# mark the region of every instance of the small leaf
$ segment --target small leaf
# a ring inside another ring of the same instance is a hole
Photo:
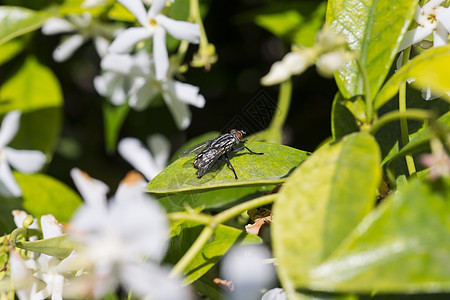
[[[342,95],[338,92],[335,96],[333,101],[331,121],[332,125],[332,129],[333,139],[336,140],[350,133],[359,131],[354,115],[351,112],[344,104],[345,99],[343,99]]]
[[[379,148],[373,137],[369,134],[360,132],[346,136],[338,142],[326,145],[311,155],[289,178],[280,191],[279,196],[273,205],[273,217],[272,232],[274,253],[279,263],[278,271],[283,285],[295,288],[308,288],[309,270],[324,261],[373,207],[375,203],[375,194],[381,178]]]
[[[350,48],[359,54],[361,62],[367,72],[372,97],[376,95],[390,68],[402,39],[410,24],[418,3],[416,0],[403,0],[399,1],[383,0],[333,0],[328,2],[326,21],[333,31],[344,36]],[[345,98],[349,99],[354,96],[364,94],[362,75],[355,61],[351,61],[338,71],[335,78],[340,91]]]
[[[239,179],[235,179],[232,170],[228,168],[225,161],[220,159],[213,168],[200,179],[196,178],[196,170],[193,166],[194,157],[184,157],[177,160],[154,178],[147,186],[147,191],[151,193],[162,194],[185,192],[200,190],[204,191],[226,187],[253,186],[270,185],[284,182],[289,175],[301,162],[307,158],[308,153],[289,147],[275,144],[258,142],[249,142],[245,144],[254,152],[264,152],[266,155],[255,155],[250,153],[245,149],[237,153],[230,155],[230,161],[235,169]]]
[[[340,247],[321,265],[311,270],[310,275],[310,286],[321,290],[348,291],[368,293],[375,291],[379,293],[408,293],[429,292],[434,293],[450,291],[450,270],[448,266],[450,262],[450,186],[448,182],[442,181],[433,183],[421,181],[415,178],[401,188],[364,219]]]
[[[0,65],[5,63],[12,59],[13,58],[18,54],[27,46],[30,39],[30,35],[27,35],[21,38],[16,38],[9,41],[0,45]]]
[[[64,234],[53,238],[39,240],[35,241],[21,242],[16,243],[16,247],[30,251],[41,253],[62,259],[63,259],[70,255],[71,252],[76,248],[77,244],[68,238],[67,235]]]
[[[416,87],[421,88],[425,88],[430,87],[433,92],[439,95],[443,95],[448,100],[450,97],[445,93],[450,92],[450,75],[448,71],[448,67],[450,64],[450,45],[445,45],[445,46],[433,48],[428,50],[412,59],[393,75],[386,83],[375,100],[375,109],[379,108],[392,98],[398,93],[399,86],[401,82],[411,78],[416,80],[410,84]]]
[[[109,103],[105,103],[103,106],[104,123],[105,131],[105,143],[106,149],[110,154],[114,153],[116,147],[117,141],[118,136],[122,125],[126,118],[130,109],[128,102],[118,106],[113,105]]]
[[[23,7],[9,6],[0,7],[0,24],[3,24],[0,28],[0,45],[16,37],[35,30],[41,27],[42,24],[51,16],[50,12],[46,11],[34,11]]]
[[[74,211],[82,202],[80,196],[63,183],[45,174],[23,174],[16,172],[13,173],[23,192],[23,200],[22,205],[26,211],[36,218],[46,214],[52,214],[60,222],[65,222],[69,221]]]
[[[261,239],[256,236],[248,234],[241,230],[223,225],[218,225],[215,230],[213,236],[191,262],[185,270],[184,275],[185,277],[184,284],[189,284],[195,281],[208,271],[233,245],[246,244],[257,244],[261,243]],[[179,222],[172,225],[171,244],[166,259],[167,262],[175,264],[190,247],[202,230],[204,226],[193,222]]]
[[[58,79],[50,69],[39,62],[34,56],[29,56],[18,71],[3,84],[0,88],[0,115],[15,109],[19,109],[23,112],[27,112],[50,107],[61,107],[63,104],[63,98],[61,88]]]

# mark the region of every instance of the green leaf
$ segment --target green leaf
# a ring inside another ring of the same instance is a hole
[[[184,275],[184,284],[189,284],[195,281],[208,271],[233,245],[246,244],[257,244],[261,243],[261,239],[257,236],[249,234],[241,230],[231,227],[223,225],[218,225],[215,230],[213,236],[191,262],[185,270]],[[202,230],[204,226],[193,222],[177,222],[172,224],[171,243],[166,259],[167,263],[175,264],[190,247]]]
[[[367,216],[348,238],[330,257],[326,262],[310,271],[310,285],[321,290],[370,292],[385,293],[450,292],[450,239],[450,187],[449,182],[441,181],[432,183],[421,181],[416,178],[400,188],[393,196],[385,200],[377,209]]]
[[[29,40],[30,40],[29,35],[26,35],[25,37],[19,38],[14,39],[2,44],[0,44],[0,65],[5,63],[12,59],[13,58],[23,50],[28,44]]]
[[[450,64],[450,45],[430,49],[412,59],[390,78],[383,87],[376,99],[374,105],[376,109],[381,107],[383,105],[398,93],[399,86],[401,82],[411,78],[415,78],[415,81],[411,83],[414,87],[421,88],[426,88],[429,86],[434,93],[438,95],[442,95],[450,100],[450,96],[445,93],[450,91],[450,75],[448,71],[448,67]]]
[[[3,24],[0,28],[0,44],[6,43],[8,41],[16,37],[35,30],[41,27],[42,24],[51,16],[50,12],[46,11],[34,11],[26,8],[13,6],[2,6],[0,9],[0,24]]]
[[[359,131],[355,118],[351,111],[345,106],[345,101],[349,101],[344,99],[338,91],[333,101],[331,119],[333,139],[336,140],[350,133]]]
[[[18,108],[23,112],[27,112],[50,107],[61,107],[63,104],[63,98],[61,88],[58,79],[50,69],[39,63],[35,56],[29,56],[18,71],[3,84],[0,88],[0,115]]]
[[[130,109],[128,102],[118,106],[113,105],[109,103],[105,103],[103,106],[104,123],[105,131],[105,144],[107,152],[111,154],[114,153],[116,147],[118,135],[119,135],[120,129],[127,116]]]
[[[23,174],[16,172],[13,173],[23,192],[23,200],[22,205],[25,210],[36,218],[46,214],[52,214],[60,222],[65,222],[69,221],[73,213],[82,202],[81,198],[71,189],[63,183],[45,174]]]
[[[368,75],[372,97],[376,95],[390,68],[402,39],[410,24],[418,2],[414,0],[402,0],[398,1],[384,0],[336,0],[328,2],[326,21],[334,32],[343,35],[352,50],[359,54],[360,60]],[[364,94],[363,83],[361,73],[355,61],[351,61],[338,71],[335,76],[339,89],[343,96],[348,99],[354,96]]]
[[[284,286],[291,290],[297,288],[308,288],[309,280],[309,270],[324,261],[373,207],[375,203],[375,194],[381,178],[380,164],[380,152],[377,144],[371,135],[362,132],[348,135],[336,143],[329,144],[321,148],[311,155],[289,178],[280,191],[279,195],[273,207],[272,233],[274,253],[279,263],[278,270],[279,276]]]
[[[186,206],[194,209],[199,208],[206,209],[217,208],[230,205],[234,203],[240,203],[263,195],[264,192],[272,190],[274,186],[256,186],[252,187],[240,187],[228,188],[203,192],[192,192],[168,195],[159,199],[158,200],[161,205],[164,206],[167,212],[185,211]]]
[[[225,160],[219,160],[213,168],[200,179],[196,178],[196,170],[193,166],[194,157],[184,157],[177,160],[159,174],[147,185],[147,192],[158,194],[164,194],[202,190],[203,191],[227,187],[252,186],[256,186],[277,184],[285,181],[291,172],[308,156],[307,152],[276,144],[257,142],[249,142],[245,144],[253,151],[266,153],[263,155],[253,155],[246,150],[230,155],[230,161],[235,169],[239,179],[235,179],[232,170],[228,168]]]
[[[62,259],[63,259],[70,255],[71,252],[76,248],[77,244],[68,238],[64,233],[63,235],[52,238],[34,241],[20,242],[16,243],[16,247],[30,251],[41,253]]]

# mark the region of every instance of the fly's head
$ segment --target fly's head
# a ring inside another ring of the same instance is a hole
[[[246,133],[245,131],[241,130],[232,129],[230,132],[234,137],[235,138],[235,142],[238,143],[241,141],[242,141],[243,138]]]

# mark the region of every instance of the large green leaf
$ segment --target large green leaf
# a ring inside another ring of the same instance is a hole
[[[330,0],[328,4],[326,21],[334,32],[343,35],[352,50],[359,54],[361,62],[367,72],[372,96],[376,95],[390,68],[401,41],[410,24],[418,2],[414,0],[400,0],[396,1],[386,0]],[[344,97],[348,99],[357,95],[362,95],[364,91],[361,73],[355,61],[351,61],[338,71],[335,77],[340,91]]]
[[[337,92],[333,101],[332,109],[331,118],[332,131],[333,139],[336,140],[350,133],[359,131],[359,127],[358,127],[354,116],[350,110],[349,110],[345,104],[346,102],[350,103],[350,100],[343,99],[343,98],[340,92]]]
[[[33,56],[28,56],[20,69],[0,87],[0,115],[18,108],[23,112],[27,112],[50,107],[61,107],[63,104],[63,98],[61,88],[58,79],[50,69],[42,64]]]
[[[184,272],[185,279],[183,283],[189,284],[195,281],[208,271],[233,245],[246,244],[260,244],[262,239],[257,236],[249,234],[241,230],[231,227],[223,225],[218,225],[215,229],[213,237],[207,242],[197,256],[193,259]],[[192,222],[178,222],[173,224],[172,223],[171,244],[166,259],[168,263],[175,264],[190,247],[202,230],[204,226],[200,224]]]
[[[16,243],[17,247],[30,251],[41,253],[63,259],[70,255],[70,254],[74,249],[77,245],[65,235],[61,235],[53,238],[45,239],[34,241],[20,242]]]
[[[127,116],[130,109],[128,103],[117,106],[105,102],[103,106],[103,110],[105,133],[104,131],[105,139],[105,146],[108,153],[113,154],[115,150],[119,133],[122,126]]]
[[[169,212],[183,211],[188,207],[196,209],[197,208],[206,209],[217,208],[243,202],[263,195],[263,193],[271,190],[274,186],[254,186],[250,187],[237,187],[201,192],[193,192],[173,194],[158,199],[159,203],[163,205],[168,213]]]
[[[310,271],[310,286],[321,290],[371,292],[383,293],[446,292],[450,291],[450,209],[450,183],[443,181],[431,183],[414,179],[382,204],[374,211],[368,215],[348,238],[330,257],[326,262]]]
[[[0,7],[0,45],[16,37],[35,30],[41,27],[42,24],[51,16],[50,12],[46,11],[34,11],[23,7],[9,6]]]
[[[82,202],[81,198],[71,189],[63,183],[45,174],[23,174],[16,172],[13,173],[23,192],[23,200],[22,205],[25,210],[36,218],[46,214],[52,214],[60,222],[65,222],[69,221],[74,211]]]
[[[288,147],[276,144],[257,142],[250,142],[246,144],[252,151],[265,153],[265,155],[253,155],[246,150],[230,155],[230,161],[235,169],[239,179],[235,179],[232,170],[228,168],[225,160],[219,160],[213,168],[199,180],[196,175],[196,170],[193,166],[194,156],[180,158],[170,165],[150,182],[147,187],[148,192],[158,194],[163,194],[201,190],[208,190],[226,187],[269,185],[281,183],[285,181],[289,175],[301,162],[307,158],[309,153]]]
[[[274,253],[279,262],[278,273],[284,287],[291,291],[296,288],[308,288],[309,274],[310,269],[322,263],[373,207],[375,203],[375,194],[381,178],[380,164],[380,152],[377,144],[371,135],[362,132],[352,134],[342,138],[339,142],[326,145],[313,154],[292,174],[281,190],[273,208],[272,232]]]
[[[417,56],[406,64],[397,72],[392,76],[384,86],[375,100],[375,108],[379,108],[397,94],[399,86],[401,82],[411,78],[416,79],[412,84],[414,87],[425,88],[430,87],[433,92],[438,95],[442,95],[450,99],[450,97],[445,93],[450,91],[450,74],[448,71],[448,67],[450,64],[450,45],[434,48],[425,51],[423,54]]]
[[[10,41],[6,43],[0,44],[0,65],[7,62],[14,57],[19,53],[27,46],[30,39],[30,35],[26,35],[21,38],[17,38]]]

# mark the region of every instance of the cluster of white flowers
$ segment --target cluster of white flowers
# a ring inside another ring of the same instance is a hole
[[[107,98],[115,105],[120,105],[127,101],[131,108],[138,110],[146,109],[154,98],[158,95],[162,95],[179,129],[186,129],[190,124],[192,116],[187,105],[191,105],[201,108],[205,106],[205,99],[199,92],[198,87],[176,81],[171,71],[168,52],[166,46],[166,37],[167,33],[179,40],[184,40],[198,45],[200,37],[200,28],[198,24],[174,20],[161,13],[168,0],[153,0],[147,12],[143,0],[117,0],[121,4],[133,14],[140,26],[124,29],[112,24],[106,24],[99,21],[88,12],[78,15],[71,15],[64,18],[52,18],[43,25],[42,32],[47,35],[58,34],[72,34],[65,37],[62,42],[54,51],[53,56],[56,61],[63,61],[67,59],[84,43],[90,39],[94,41],[98,54],[102,59],[101,64],[102,74],[94,79],[94,86],[98,93]],[[83,2],[83,8],[93,8],[106,5],[109,1],[92,0]],[[151,40],[153,46],[152,53],[143,50],[135,51],[137,43]]]
[[[144,192],[145,180],[136,172],[130,173],[120,184],[115,195],[109,201],[106,196],[108,188],[103,182],[94,179],[78,169],[73,169],[71,175],[85,202],[75,213],[66,230],[70,237],[80,245],[64,260],[42,254],[31,253],[25,258],[17,252],[10,251],[11,276],[13,280],[16,293],[19,299],[44,299],[51,296],[52,299],[93,297],[100,298],[113,291],[120,285],[135,296],[156,299],[190,299],[190,289],[182,287],[180,278],[169,278],[169,271],[161,263],[168,247],[169,225],[165,213],[156,201]],[[41,227],[44,239],[60,236],[63,232],[62,227],[51,214],[41,217]],[[22,227],[24,223],[31,224],[26,227],[38,229],[37,221],[27,220],[31,217],[23,211],[13,211],[16,227]]]
[[[302,73],[309,67],[315,64],[318,72],[325,77],[331,77],[337,70],[343,66],[346,61],[350,60],[352,56],[346,48],[346,44],[343,38],[335,34],[326,28],[317,33],[315,45],[309,48],[297,46],[293,46],[293,51],[286,54],[281,61],[275,62],[272,66],[268,74],[261,79],[261,84],[266,85],[271,85],[278,84],[285,81],[294,75],[298,75]]]

